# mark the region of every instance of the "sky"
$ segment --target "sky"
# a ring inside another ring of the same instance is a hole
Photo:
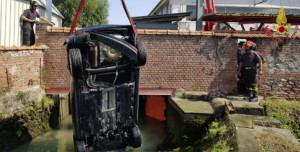
[[[139,16],[147,16],[158,3],[161,0],[125,0],[125,2],[127,6],[129,12],[132,17]],[[123,25],[130,24],[124,11],[121,2],[121,0],[109,0],[109,5],[110,3],[109,10],[109,16],[108,18],[109,24],[118,24]]]

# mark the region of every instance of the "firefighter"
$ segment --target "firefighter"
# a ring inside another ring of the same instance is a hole
[[[258,54],[253,51],[255,48],[254,49],[254,44],[252,41],[248,41],[244,44],[246,53],[242,55],[241,61],[240,63],[238,75],[241,76],[241,72],[243,69],[243,79],[245,83],[247,93],[246,97],[249,101],[250,102],[257,102],[258,100],[258,95],[257,97],[258,92],[257,83],[257,69],[259,69],[259,74],[262,74],[262,60]],[[257,68],[257,64],[259,64],[259,68]]]
[[[34,24],[34,23],[38,22],[36,20],[36,18],[40,18],[43,21],[47,23],[52,26],[54,26],[48,20],[40,16],[38,12],[36,11],[38,4],[36,1],[31,1],[30,4],[30,9],[25,10],[21,16],[21,18],[23,21],[23,27],[22,25],[23,33],[23,45],[30,46],[34,45],[35,43],[35,36],[33,28]]]

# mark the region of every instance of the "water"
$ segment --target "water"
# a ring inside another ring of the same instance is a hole
[[[65,118],[60,127],[60,129],[50,131],[33,139],[32,141],[26,144],[20,146],[7,152],[74,152],[73,141],[73,135],[72,116],[67,116],[69,117]],[[165,122],[158,121],[144,116],[140,117],[139,127],[141,132],[142,138],[142,146],[135,149],[127,147],[125,151],[156,151],[157,146],[162,142],[165,137],[165,129],[166,125]]]

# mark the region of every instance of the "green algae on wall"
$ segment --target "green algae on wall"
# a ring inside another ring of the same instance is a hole
[[[25,101],[31,105],[23,109],[17,111],[11,114],[4,114],[0,115],[0,151],[4,150],[8,148],[23,144],[29,141],[35,137],[50,130],[51,117],[53,116],[52,109],[53,102],[50,104],[39,104],[42,102],[32,101]]]

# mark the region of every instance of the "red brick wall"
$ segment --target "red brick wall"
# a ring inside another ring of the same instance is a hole
[[[144,42],[148,50],[148,57],[147,64],[141,68],[141,88],[183,88],[193,90],[207,91],[220,89],[232,92],[236,89],[236,43],[237,37],[231,38],[200,35],[202,36],[180,35],[163,35],[152,33],[140,34],[138,40]],[[259,51],[266,57],[268,61],[264,66],[264,73],[261,77],[259,84],[260,94],[270,94],[287,98],[300,99],[299,93],[300,87],[300,50],[299,52],[300,45],[299,38],[284,43],[282,48],[278,47],[278,42],[267,38],[252,39],[257,43]],[[45,81],[47,86],[51,88],[68,88],[70,75],[67,69],[67,55],[63,43],[67,37],[67,33],[57,32],[58,33],[47,32],[44,27],[41,25],[37,27],[37,35],[38,37],[37,44],[45,44],[51,48],[46,52],[44,58],[46,73]]]
[[[67,33],[57,33],[47,32],[46,28],[47,28],[45,25],[41,24],[36,26],[36,32],[37,37],[36,44],[37,45],[47,45],[49,48],[47,52],[45,52],[44,57],[45,69],[46,73],[44,78],[45,82],[45,85],[49,88],[69,88],[70,76],[69,72],[67,68],[67,54],[66,49],[63,45],[68,36],[67,37]]]
[[[7,51],[1,50],[0,53],[0,88],[6,88],[10,87],[10,90],[17,91],[35,86],[39,86],[40,85],[41,77],[41,69],[43,65],[43,51],[41,50],[26,50],[22,51],[14,50]],[[33,84],[30,84],[29,81],[33,82]]]
[[[186,89],[207,91],[220,89],[232,92],[237,88],[235,76],[236,72],[236,39],[227,39],[224,37],[202,36],[186,36],[164,35],[139,35],[139,40],[145,43],[145,44],[148,49],[148,53],[147,64],[141,68],[141,88],[182,88]],[[221,44],[218,51],[216,51],[218,44]]]

